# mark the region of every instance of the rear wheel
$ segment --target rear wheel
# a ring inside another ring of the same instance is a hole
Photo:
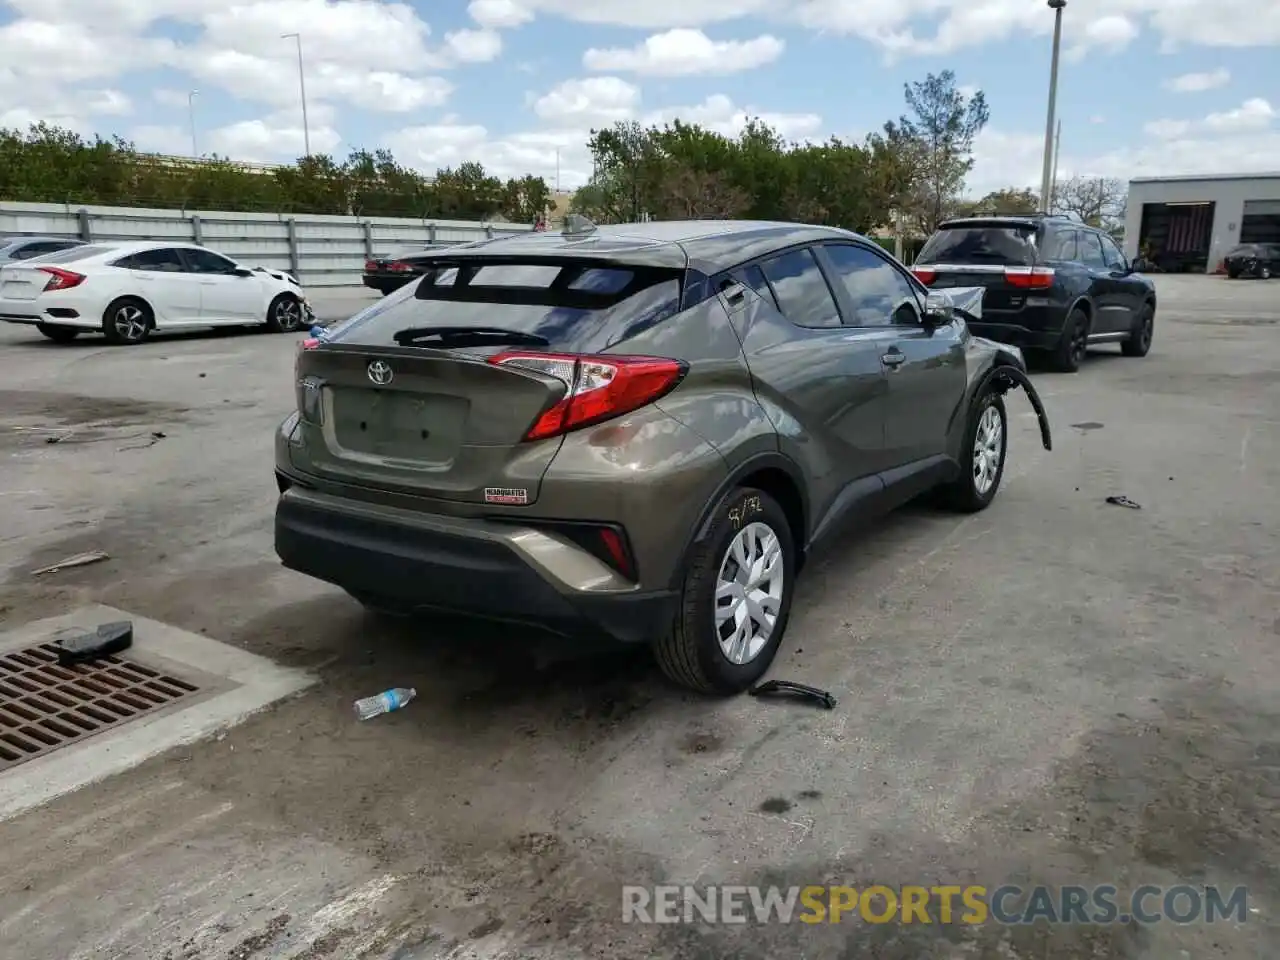
[[[303,317],[302,302],[296,297],[287,293],[282,293],[273,299],[268,309],[266,328],[272,332],[281,333],[295,332],[302,327]]]
[[[1055,369],[1061,372],[1077,372],[1086,355],[1088,342],[1089,318],[1083,310],[1076,308],[1069,314],[1058,346],[1052,353],[1052,363]]]
[[[692,547],[681,593],[681,602],[672,631],[655,642],[655,654],[662,671],[675,682],[696,691],[728,695],[746,691],[768,670],[779,648],[788,621],[794,585],[795,551],[793,536],[784,511],[766,492],[743,487],[722,501],[706,538]]]
[[[961,512],[972,513],[986,509],[994,499],[1002,481],[1007,451],[1008,437],[1006,408],[1001,396],[989,390],[973,406],[962,449],[968,460],[962,464],[963,472],[956,481],[942,488],[943,502],[950,507]]]
[[[1228,268],[1228,275],[1229,279],[1239,279],[1241,273],[1240,269],[1236,267]]]
[[[1149,351],[1153,339],[1155,310],[1153,305],[1147,301],[1143,306],[1135,320],[1129,339],[1121,343],[1121,351],[1124,356],[1138,358],[1146,356]]]
[[[103,332],[109,343],[120,345],[130,345],[139,343],[146,339],[152,329],[154,318],[150,307],[145,301],[131,297],[124,297],[111,302],[104,312],[102,324]]]
[[[36,329],[44,336],[57,343],[69,343],[77,337],[80,331],[76,328],[53,324],[39,323]]]
[[[1264,265],[1259,268],[1258,275],[1262,280],[1270,279],[1272,276],[1272,272],[1271,267],[1267,265]]]

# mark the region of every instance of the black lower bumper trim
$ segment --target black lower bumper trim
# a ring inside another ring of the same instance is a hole
[[[407,612],[438,610],[507,622],[524,623],[570,637],[596,637],[623,643],[647,642],[671,628],[678,598],[672,593],[591,595],[562,593],[506,546],[490,540],[424,530],[329,509],[308,502],[287,491],[278,500],[275,519],[275,550],[285,567],[339,586],[371,605]]]
[[[1051,350],[1056,348],[1061,338],[1061,330],[1049,330],[1031,329],[1022,325],[985,322],[968,322],[967,326],[974,335],[998,342],[1014,345],[1023,349],[1038,350]]]

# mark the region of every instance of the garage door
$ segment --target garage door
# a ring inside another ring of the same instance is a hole
[[[1241,224],[1240,243],[1280,243],[1280,200],[1262,201],[1246,201]]]

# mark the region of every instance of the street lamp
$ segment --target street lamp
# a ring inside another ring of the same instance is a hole
[[[1055,11],[1055,21],[1047,118],[1044,148],[1041,200],[1041,209],[1047,213],[1051,202],[1053,167],[1053,145],[1063,9],[1067,6],[1067,0],[1047,0],[1048,7]]]
[[[305,156],[311,157],[305,85],[305,77],[301,37],[300,33],[295,32],[281,35],[281,39],[295,39],[297,46],[299,77],[303,123]]]
[[[199,157],[197,145],[196,123],[194,109],[194,100],[200,91],[191,89],[188,96],[189,116],[192,150],[192,155],[193,159]]]

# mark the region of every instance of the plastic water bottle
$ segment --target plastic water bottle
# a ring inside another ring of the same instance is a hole
[[[416,689],[410,688],[395,688],[374,696],[360,699],[354,702],[354,709],[358,719],[362,721],[403,708],[406,704],[416,696]]]

